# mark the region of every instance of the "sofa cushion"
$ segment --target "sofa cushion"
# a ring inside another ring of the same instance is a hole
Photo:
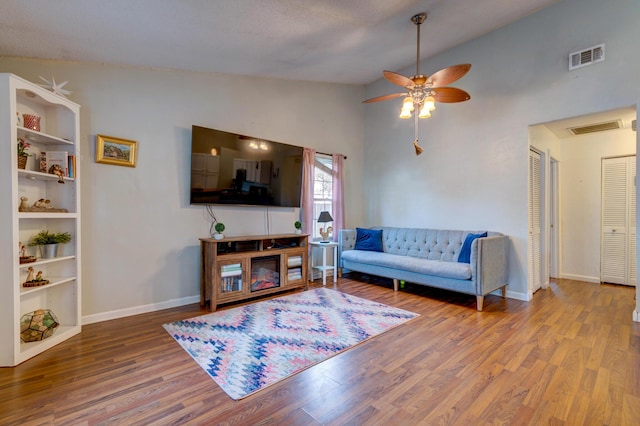
[[[355,249],[359,250],[381,252],[383,251],[382,242],[382,230],[365,229],[361,228],[356,228],[357,236],[356,235]]]
[[[432,260],[436,260],[456,262],[465,237],[470,231],[439,230],[435,229],[405,228],[380,227],[383,231],[383,248],[386,253],[416,257]]]
[[[474,240],[478,238],[487,237],[487,232],[479,234],[475,234],[471,233],[467,235],[463,244],[460,252],[458,256],[458,262],[463,263],[470,263],[471,246]]]
[[[349,261],[364,264],[371,264],[377,266],[409,271],[424,274],[456,279],[460,279],[467,280],[471,279],[471,269],[470,264],[426,259],[409,256],[358,250],[347,250],[342,253],[342,258]]]

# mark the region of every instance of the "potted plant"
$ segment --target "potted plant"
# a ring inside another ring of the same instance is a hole
[[[32,236],[29,245],[32,246],[39,246],[40,248],[42,258],[52,258],[57,256],[58,244],[68,243],[71,239],[71,234],[67,232],[52,233],[45,229]]]
[[[224,224],[220,222],[219,222],[215,224],[214,228],[216,232],[213,237],[217,240],[223,239],[224,237],[223,233],[226,228]]]
[[[26,169],[27,159],[32,155],[26,151],[30,148],[30,144],[26,142],[24,138],[18,138],[17,148],[18,156],[18,169]]]
[[[301,234],[302,232],[302,222],[300,221],[296,221],[294,224],[295,229],[295,233],[297,234]]]

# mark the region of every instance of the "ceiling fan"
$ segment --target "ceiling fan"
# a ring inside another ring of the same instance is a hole
[[[383,76],[392,83],[404,87],[406,92],[393,93],[368,99],[362,103],[371,103],[383,101],[400,97],[404,97],[400,118],[410,118],[413,111],[418,110],[415,116],[415,134],[414,147],[418,156],[424,151],[418,143],[418,118],[429,118],[435,107],[435,102],[450,103],[462,102],[470,99],[470,95],[466,91],[453,87],[445,87],[464,76],[471,69],[471,64],[460,64],[445,68],[429,76],[420,73],[420,27],[427,17],[427,13],[421,13],[413,16],[411,20],[417,27],[416,75],[409,77],[387,70],[383,71]]]

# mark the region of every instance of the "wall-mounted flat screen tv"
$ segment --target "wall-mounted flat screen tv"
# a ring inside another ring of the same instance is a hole
[[[190,204],[258,205],[288,207],[300,207],[303,148],[286,144],[193,125],[192,130],[190,196]]]

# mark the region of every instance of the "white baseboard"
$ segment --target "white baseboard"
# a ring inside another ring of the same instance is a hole
[[[600,283],[600,278],[598,277],[593,277],[577,275],[563,273],[562,275],[561,273],[561,278],[587,282],[594,283]]]
[[[199,295],[193,296],[156,303],[117,310],[96,314],[84,316],[82,318],[82,324],[85,325],[135,315],[166,309],[177,307],[200,302],[200,297]]]
[[[533,296],[532,296],[531,292],[524,293],[512,291],[508,289],[507,288],[506,297],[509,298],[524,301],[529,301],[531,300]],[[500,292],[496,293],[494,294],[500,294],[498,293]]]

